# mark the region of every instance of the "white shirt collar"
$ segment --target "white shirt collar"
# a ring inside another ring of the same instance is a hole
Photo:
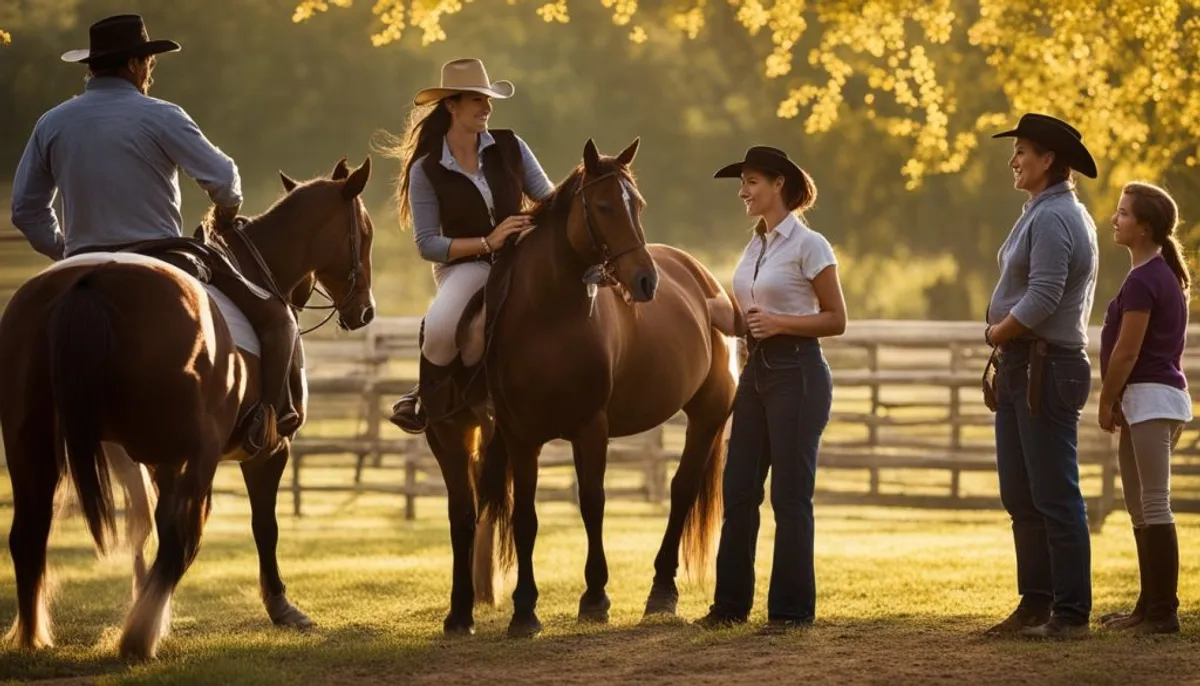
[[[443,167],[452,170],[459,170],[459,166],[450,150],[447,139],[443,138],[442,154],[440,162]],[[495,138],[490,132],[486,130],[478,135],[478,153],[481,159],[482,154],[485,149],[495,144]]]

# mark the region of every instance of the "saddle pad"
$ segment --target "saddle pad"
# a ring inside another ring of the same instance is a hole
[[[140,264],[168,269],[180,277],[189,281],[197,287],[202,288],[217,305],[229,328],[236,346],[245,353],[256,356],[261,356],[261,345],[258,337],[248,320],[239,308],[223,293],[214,286],[202,283],[195,278],[170,264],[155,258],[135,253],[121,252],[93,252],[76,255],[59,261],[41,271],[44,273],[74,267],[103,264],[115,262],[125,264]]]

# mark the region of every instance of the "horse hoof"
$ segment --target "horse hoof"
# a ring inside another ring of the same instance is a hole
[[[474,635],[475,631],[472,619],[462,620],[457,619],[449,615],[444,622],[444,635],[448,637],[465,637]]]
[[[589,600],[587,593],[580,600],[578,622],[585,622],[605,624],[609,622],[609,611],[611,607],[611,602],[607,594],[602,594],[598,600]]]
[[[290,628],[306,631],[315,628],[315,623],[302,611],[288,601],[285,595],[281,594],[267,598],[266,607],[269,616],[275,626]]]
[[[535,615],[529,616],[531,617],[519,619],[515,617],[512,619],[506,633],[507,638],[532,638],[537,636],[542,632],[543,626]]]
[[[652,589],[646,603],[644,617],[649,617],[662,615],[675,616],[677,610],[678,592],[674,589]]]

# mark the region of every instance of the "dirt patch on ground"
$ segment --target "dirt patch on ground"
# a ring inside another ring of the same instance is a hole
[[[726,684],[730,683],[893,684],[1171,684],[1200,683],[1200,652],[1195,639],[1179,637],[1153,639],[1101,636],[1069,644],[983,639],[975,626],[937,630],[898,626],[839,625],[835,623],[784,636],[760,636],[751,627],[710,633],[688,626],[613,629],[525,641],[507,641],[492,638],[448,641],[437,646],[408,665],[379,664],[328,674],[331,680],[409,684],[510,683],[531,686],[546,684]]]

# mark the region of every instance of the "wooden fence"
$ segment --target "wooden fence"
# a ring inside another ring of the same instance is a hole
[[[845,335],[825,341],[825,352],[833,369],[835,388],[834,412],[819,455],[818,502],[927,508],[978,509],[1001,507],[994,482],[995,464],[992,416],[983,405],[978,383],[988,350],[981,342],[981,326],[974,322],[863,321],[851,323]],[[388,492],[404,497],[406,517],[413,518],[418,499],[445,494],[441,476],[423,438],[404,435],[385,421],[390,403],[413,386],[416,368],[418,319],[386,318],[373,323],[364,334],[306,341],[312,421],[294,447],[292,490],[295,514],[301,514],[303,492],[318,490]],[[657,503],[669,497],[668,481],[682,444],[683,416],[678,416],[648,433],[614,440],[610,448],[609,497],[638,497]],[[1092,526],[1097,528],[1120,501],[1116,461],[1116,439],[1096,426],[1095,400],[1099,392],[1097,353],[1100,331],[1091,330],[1094,375],[1093,394],[1080,427],[1080,462]],[[1175,474],[1186,477],[1200,474],[1196,432],[1190,427],[1180,447]],[[571,463],[569,444],[556,440],[542,453],[542,469],[567,468]],[[318,484],[305,480],[306,465],[346,465],[346,478]],[[1177,478],[1175,492],[1179,511],[1200,511],[1200,501]],[[539,499],[573,499],[573,483],[539,487]],[[1199,367],[1195,348],[1188,348],[1187,368]],[[372,484],[362,477],[373,470],[382,470]]]

